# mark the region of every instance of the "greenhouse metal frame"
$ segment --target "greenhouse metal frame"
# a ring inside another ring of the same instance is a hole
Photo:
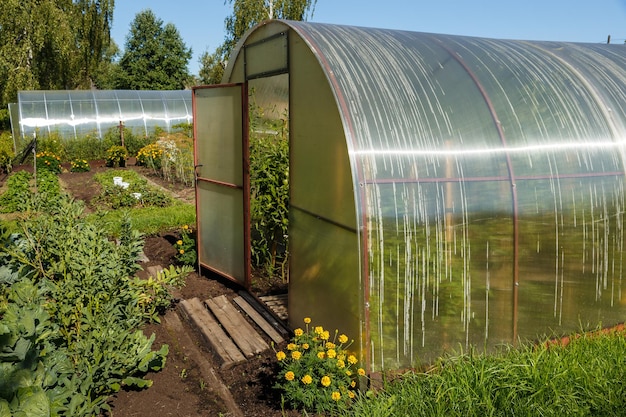
[[[297,328],[305,318],[351,335],[369,372],[418,366],[448,352],[473,346],[490,351],[499,345],[625,322],[626,310],[624,242],[626,106],[626,46],[618,45],[502,40],[289,21],[267,21],[248,32],[232,54],[221,85],[193,89],[195,125],[199,251],[201,265],[249,287],[248,100],[288,112],[290,157],[290,218],[289,323]]]

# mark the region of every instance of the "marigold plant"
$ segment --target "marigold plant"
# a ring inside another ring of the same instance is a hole
[[[47,170],[55,174],[59,174],[61,171],[61,158],[57,155],[51,152],[45,151],[36,154],[36,160],[37,170]]]
[[[334,412],[347,409],[355,396],[355,391],[358,387],[358,376],[365,376],[365,371],[358,367],[358,358],[348,350],[351,343],[346,335],[335,332],[332,340],[329,332],[321,326],[310,326],[311,318],[304,318],[305,328],[295,329],[292,341],[282,350],[276,352],[276,357],[280,370],[274,387],[282,391],[283,398],[287,404],[295,409],[300,409],[310,412],[323,413]]]
[[[176,256],[178,263],[182,265],[195,266],[197,259],[196,243],[195,234],[192,228],[185,224],[180,230],[181,238],[175,242],[174,247],[177,253]]]
[[[90,166],[87,160],[83,159],[76,159],[71,162],[71,166],[70,171],[73,172],[86,172],[90,171]]]

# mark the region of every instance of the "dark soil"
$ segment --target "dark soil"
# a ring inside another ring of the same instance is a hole
[[[211,363],[216,375],[227,387],[243,415],[259,417],[272,416],[301,416],[298,412],[281,410],[280,396],[272,389],[275,361],[274,351],[270,349],[254,358],[227,370],[222,370],[207,347],[185,322],[182,335],[163,324],[149,324],[143,331],[148,335],[154,333],[156,337],[153,348],[157,349],[164,343],[170,347],[165,368],[159,372],[146,375],[154,382],[150,388],[138,391],[121,391],[110,399],[111,416],[137,417],[160,416],[225,416],[232,415],[213,387],[203,380],[198,365],[191,357],[190,350],[200,348],[204,358]],[[176,301],[196,297],[201,300],[225,294],[232,299],[241,289],[234,284],[207,273],[199,274],[195,272],[188,276],[185,286],[175,293]],[[102,161],[93,161],[90,172],[82,173],[63,172],[59,177],[64,189],[78,199],[85,201],[89,211],[91,199],[100,192],[100,186],[93,178],[94,174],[107,169]],[[169,231],[157,236],[148,236],[145,240],[144,251],[149,261],[142,264],[143,270],[138,275],[146,276],[148,267],[158,265],[165,267],[175,263],[175,251],[172,244],[179,238],[176,231]],[[188,202],[193,202],[195,194],[193,188],[164,181],[146,168],[134,166],[132,162],[124,169],[133,169],[144,175],[152,183],[170,191],[174,196]],[[253,281],[252,293],[262,295],[286,290],[284,283],[273,279],[256,277]],[[176,304],[165,314],[177,314]],[[33,170],[28,166],[22,166],[15,169]],[[4,181],[3,175],[0,179],[0,187]]]

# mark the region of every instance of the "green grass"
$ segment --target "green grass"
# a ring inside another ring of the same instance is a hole
[[[538,345],[526,346],[519,349],[508,348],[496,355],[486,355],[471,353],[443,359],[429,373],[409,372],[393,381],[384,383],[382,390],[362,396],[345,416],[444,416],[448,417],[497,416],[626,416],[626,333],[622,331],[582,336],[574,339],[566,346],[556,345]]]
[[[181,203],[176,203],[167,207],[156,207],[134,208],[128,210],[132,222],[133,228],[146,235],[155,235],[165,231],[181,227],[186,224],[195,226],[196,219],[195,206],[193,205]],[[123,216],[124,210],[116,210],[88,215],[91,221],[102,221],[110,235],[118,236],[120,220]]]

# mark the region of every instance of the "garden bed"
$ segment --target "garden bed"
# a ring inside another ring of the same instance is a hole
[[[111,416],[213,416],[227,414],[228,410],[219,396],[202,377],[198,366],[191,358],[190,352],[194,347],[181,342],[186,338],[161,324],[149,324],[144,330],[145,335],[156,334],[154,347],[169,344],[169,352],[165,368],[158,372],[149,374],[147,378],[153,380],[153,385],[149,389],[121,391],[110,399]],[[226,370],[221,370],[211,354],[192,330],[185,325],[185,332],[203,353],[204,358],[214,365],[213,369],[228,388],[243,414],[247,416],[280,416],[285,415],[280,409],[280,398],[272,388],[275,358],[274,353],[271,349],[241,364]],[[67,172],[67,167],[59,176],[62,188],[76,199],[86,202],[87,212],[94,212],[93,198],[100,193],[101,187],[94,177],[111,169],[106,167],[103,161],[92,161],[90,172]],[[200,276],[194,272],[187,277],[186,285],[175,294],[177,300],[197,297],[204,299],[225,295],[232,299],[240,288],[217,277]],[[145,238],[144,252],[148,261],[142,264],[143,270],[138,273],[141,277],[150,266],[160,265],[166,267],[175,262],[176,251],[173,245],[179,238],[178,232],[173,230]],[[185,203],[194,204],[194,188],[163,180],[149,169],[135,165],[131,162],[124,170],[135,171],[147,179],[149,184],[166,191],[173,197]],[[283,283],[261,278],[255,280],[254,291],[261,295],[285,290]],[[26,170],[32,173],[32,165],[15,166],[14,171]],[[0,188],[7,179],[0,177]],[[301,415],[294,412],[286,415]],[[174,314],[174,309],[167,314]]]

